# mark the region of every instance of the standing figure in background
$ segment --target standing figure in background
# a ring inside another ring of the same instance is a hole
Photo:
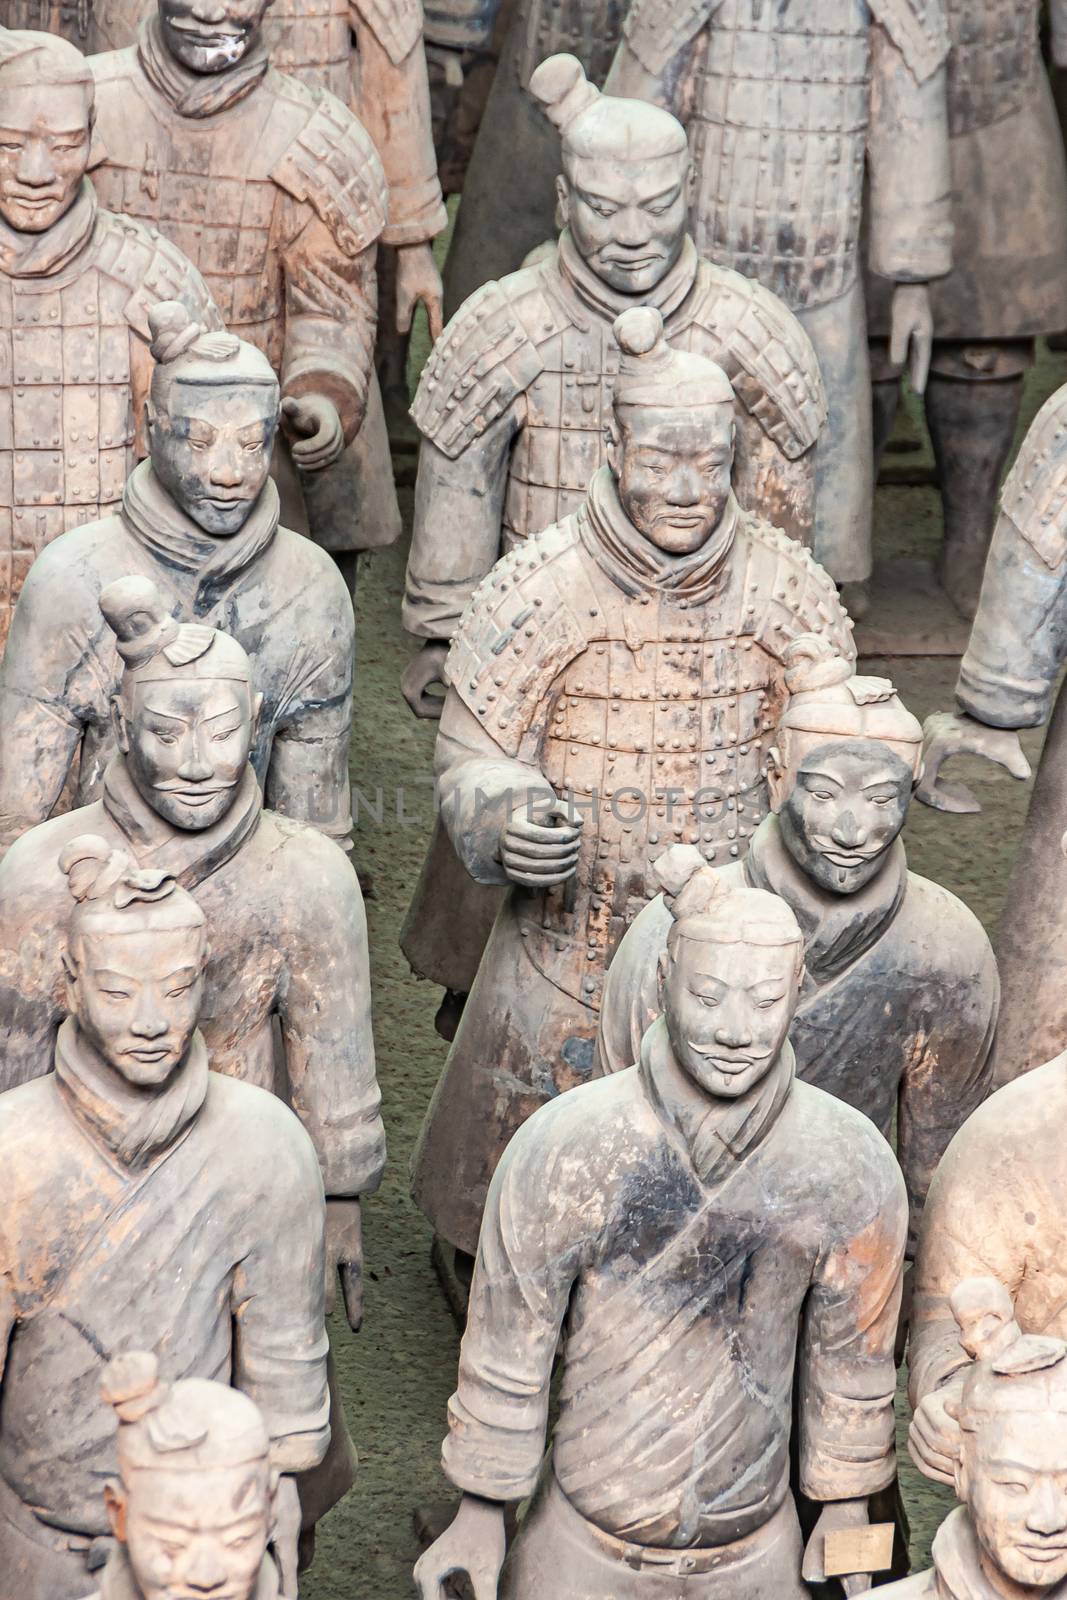
[[[814,507],[814,446],[826,408],[811,344],[784,305],[761,287],[700,257],[685,227],[689,157],[684,130],[672,115],[646,104],[601,96],[573,57],[557,56],[541,64],[530,89],[563,134],[563,174],[556,180],[565,227],[557,247],[541,262],[479,290],[447,328],[423,374],[412,412],[423,434],[403,614],[404,626],[423,643],[404,674],[403,691],[416,715],[440,716],[441,701],[426,690],[440,680],[450,639],[475,588],[502,554],[579,508],[605,454],[612,390],[620,359],[611,324],[628,306],[655,306],[670,345],[710,357],[730,378],[734,394],[734,488],[743,508],[802,540],[810,534]],[[461,994],[469,990],[499,899],[471,889],[438,826],[401,940],[413,969]]]
[[[818,447],[815,556],[841,585],[851,614],[859,618],[869,602],[873,468],[864,298],[859,251],[865,179],[869,190],[870,269],[892,282],[893,359],[903,362],[909,351],[912,383],[921,392],[926,380],[932,333],[928,282],[947,274],[952,261],[944,64],[949,45],[940,0],[700,0],[682,7],[673,0],[633,0],[608,83],[609,92],[642,96],[674,110],[688,128],[695,169],[690,221],[698,249],[723,266],[734,267],[774,291],[798,315],[816,350],[829,401],[829,416]]]
[[[498,62],[500,47],[510,23],[515,0],[424,0],[423,23],[430,90],[434,142],[440,183],[445,197],[461,193]]]
[[[376,251],[386,220],[387,193],[383,170],[370,138],[351,112],[331,95],[272,69],[262,35],[267,0],[161,0],[142,28],[135,46],[93,58],[102,151],[92,175],[102,198],[153,224],[185,249],[203,272],[229,329],[260,347],[281,379],[287,448],[277,458],[286,521],[331,550],[352,589],[357,551],[383,541],[382,500],[396,502],[373,361],[377,316]],[[362,469],[357,493],[346,448],[356,438]]]
[[[142,1351],[117,1356],[104,1369],[102,1391],[117,1420],[118,1477],[106,1482],[104,1496],[115,1547],[104,1570],[95,1600],[188,1600],[192,1594],[207,1600],[279,1600],[279,1575],[267,1547],[273,1542],[278,1511],[278,1476],[270,1462],[270,1440],[260,1411],[246,1395],[219,1382],[196,1378],[162,1381],[157,1357]]]
[[[531,77],[543,59],[560,52],[577,57],[591,82],[602,85],[619,38],[627,0],[513,0],[500,50],[500,57],[465,178],[463,196],[445,269],[445,310],[451,318],[480,286],[519,269],[528,254],[555,236],[558,229],[556,180],[562,166],[557,128],[542,118],[529,92]],[[501,0],[435,0],[434,11],[451,15],[453,48],[475,51],[488,49],[501,9]]]
[[[63,37],[83,50],[89,48],[92,31],[93,0],[3,0],[0,10],[0,25],[8,29],[47,32]]]
[[[832,583],[801,546],[737,503],[731,488],[736,399],[724,372],[702,356],[670,350],[659,312],[647,307],[627,311],[613,326],[622,357],[614,394],[607,463],[595,474],[584,505],[501,560],[473,597],[452,646],[435,760],[443,823],[465,868],[477,882],[508,887],[413,1157],[414,1195],[440,1238],[473,1255],[488,1182],[512,1133],[540,1104],[590,1077],[603,975],[629,921],[652,892],[649,866],[676,839],[698,844],[706,861],[738,859],[768,807],[765,761],[785,695],[784,649],[800,633],[824,632],[837,652],[851,657],[850,627]]]
[[[995,517],[996,494],[1014,439],[1026,370],[1033,360],[1035,336],[1067,327],[1067,165],[1039,44],[1040,0],[945,0],[951,44],[947,79],[954,233],[953,270],[930,288],[935,338],[924,407],[936,461],[944,520],[944,537],[938,564],[938,579],[962,617],[974,617]],[[872,367],[876,461],[891,433],[897,408],[901,367],[889,350],[890,310],[885,282],[872,275],[867,284]],[[1050,4],[1054,54],[1067,52],[1067,7],[1062,0]]]
[[[46,33],[4,32],[0,34],[0,343],[3,377],[0,383],[0,653],[26,572],[42,546],[72,527],[108,515],[120,505],[125,481],[144,449],[142,421],[152,368],[148,312],[161,301],[179,299],[205,329],[222,325],[203,280],[180,251],[142,223],[101,210],[87,172],[94,129],[94,90],[90,68],[73,46]]]

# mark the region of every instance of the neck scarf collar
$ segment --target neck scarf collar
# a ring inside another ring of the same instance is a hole
[[[217,599],[216,591],[255,560],[273,540],[278,528],[280,509],[278,492],[273,480],[268,478],[243,527],[230,537],[214,537],[203,530],[174,501],[157,478],[148,459],[137,466],[127,480],[123,494],[122,517],[135,536],[164,566],[197,576],[196,611],[202,616]]]
[[[55,1074],[61,1097],[76,1122],[123,1167],[133,1172],[144,1168],[176,1142],[200,1113],[207,1093],[209,1073],[207,1050],[200,1033],[195,1033],[185,1058],[162,1090],[149,1090],[128,1083],[101,1056],[81,1033],[74,1018],[69,1016],[60,1026],[55,1047]]]
[[[900,911],[907,889],[908,875],[905,851],[900,838],[894,841],[874,878],[854,894],[834,894],[821,888],[805,874],[784,845],[778,817],[770,813],[753,834],[743,868],[750,886],[770,891],[784,900],[796,914],[804,937],[805,990],[828,983],[870,950],[883,936]]]
[[[205,118],[227,109],[244,98],[258,86],[269,66],[269,54],[262,38],[236,65],[218,73],[193,73],[186,68],[166,49],[158,16],[154,15],[145,21],[138,35],[137,48],[139,62],[149,82],[172,106],[179,115],[196,119]]]
[[[695,605],[706,601],[719,592],[727,572],[726,558],[735,540],[740,511],[731,493],[720,523],[703,546],[692,554],[677,556],[661,551],[632,524],[622,506],[611,470],[605,465],[593,476],[586,500],[577,513],[579,535],[586,550],[624,593],[658,592],[668,599]]]
[[[95,190],[90,180],[84,177],[74,202],[52,227],[39,234],[24,233],[12,228],[0,217],[0,271],[12,278],[48,277],[58,274],[89,246],[98,213]]]
[[[102,1579],[96,1600],[143,1600],[142,1592],[137,1584],[129,1564],[126,1548],[121,1545],[115,1545],[102,1575]],[[278,1600],[279,1590],[277,1570],[269,1555],[265,1555],[251,1600]]]
[[[624,311],[638,305],[650,305],[659,310],[665,322],[677,311],[692,291],[699,267],[700,260],[694,241],[687,234],[678,260],[659,283],[645,294],[629,295],[613,289],[594,273],[578,252],[569,230],[565,229],[559,238],[557,259],[562,278],[586,306],[612,322]]]
[[[936,1600],[1006,1600],[1006,1591],[1000,1588],[982,1566],[980,1546],[969,1515],[965,1507],[957,1507],[941,1525],[934,1539],[931,1551],[936,1582]],[[1067,1580],[1043,1592],[1046,1600],[1067,1600]]]
[[[235,856],[257,828],[262,814],[262,794],[251,766],[247,767],[238,785],[231,807],[215,825],[199,831],[176,830],[153,809],[133,784],[124,757],[118,752],[109,762],[104,774],[102,800],[106,811],[129,842],[140,867],[158,868],[167,872],[184,888],[190,891]]]
[[[773,1128],[791,1091],[795,1069],[794,1053],[788,1040],[771,1068],[747,1093],[734,1100],[711,1097],[690,1079],[675,1059],[663,1016],[654,1021],[642,1039],[639,1067],[648,1095],[662,1117],[680,1133],[690,1152],[693,1166],[705,1187],[720,1185]]]

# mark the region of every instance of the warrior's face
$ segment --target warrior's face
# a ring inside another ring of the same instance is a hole
[[[256,45],[270,0],[159,0],[159,15],[165,48],[189,71],[204,74],[222,73],[238,63]]]
[[[130,1083],[146,1088],[162,1086],[184,1059],[194,1033],[201,1004],[207,947],[204,925],[152,926],[152,907],[145,907],[143,915],[114,916],[107,922],[75,924],[66,958],[68,1010],[76,1017],[80,1031],[112,1067]]]
[[[268,1463],[203,1471],[169,1471],[161,1461],[160,1468],[135,1470],[130,1485],[108,1485],[108,1507],[115,1536],[124,1543],[132,1572],[143,1600],[249,1600],[256,1586],[270,1533],[271,1505]]]
[[[712,1096],[733,1099],[745,1093],[768,1072],[785,1043],[796,1002],[800,971],[797,944],[769,945],[680,937],[662,967],[661,997],[667,1029],[675,1056],[682,1069]]]
[[[956,1490],[968,1506],[982,1551],[994,1567],[1027,1592],[1052,1588],[1067,1579],[1067,1416],[1055,1411],[1036,1414],[998,1409],[980,1422],[977,1432],[963,1432]]]
[[[608,451],[608,461],[615,476],[623,509],[634,526],[654,545],[673,556],[693,553],[704,545],[720,523],[730,494],[733,457],[732,407],[725,405],[678,409],[626,405],[618,407]]]
[[[232,536],[244,525],[267,479],[280,402],[276,388],[263,383],[201,384],[176,379],[167,387],[163,403],[148,407],[148,438],[150,455],[156,475],[180,507],[210,535],[222,537]]]
[[[875,740],[853,739],[828,742],[804,749],[794,771],[778,766],[770,772],[772,805],[778,811],[783,842],[798,865],[820,887],[834,894],[854,894],[876,875],[905,822],[911,797],[912,771],[900,756]]]
[[[686,196],[689,156],[686,151],[641,161],[605,155],[566,159],[567,174],[556,179],[560,218],[569,229],[577,251],[592,271],[617,292],[638,297],[653,291],[680,257],[686,234]]]
[[[232,807],[248,764],[260,696],[254,699],[248,684],[229,679],[183,678],[176,674],[125,686],[116,704],[117,736],[132,782],[149,805],[173,827],[191,832],[206,829],[218,822]]]
[[[0,216],[15,231],[34,234],[46,232],[68,211],[78,194],[88,164],[91,138],[92,96],[88,85],[43,83],[34,87],[13,85],[6,89],[0,74]]]

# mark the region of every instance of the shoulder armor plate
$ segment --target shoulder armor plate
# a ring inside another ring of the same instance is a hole
[[[199,272],[177,247],[154,228],[133,219],[101,211],[100,216],[105,225],[99,259],[100,271],[131,292],[125,310],[129,323],[142,338],[149,340],[148,309],[165,300],[180,300],[206,329],[215,330],[223,326],[220,315]]]
[[[948,29],[942,0],[870,0],[871,11],[898,49],[915,78],[921,83],[931,76],[946,59],[950,48]]]
[[[386,223],[387,189],[383,169],[372,141],[357,119],[332,95],[322,90],[313,92],[314,110],[269,176],[297,200],[310,204],[330,231],[339,248],[352,258],[378,239]]]
[[[1004,484],[1001,499],[1002,509],[1020,535],[1051,570],[1059,568],[1067,555],[1067,390],[1067,386],[1053,395],[1040,410],[1025,438],[1016,460]]]
[[[410,54],[420,40],[423,26],[420,0],[350,0],[355,17],[370,29],[394,65],[399,66]]]
[[[410,413],[422,434],[453,460],[505,412],[509,405],[532,384],[543,369],[542,358],[500,282],[490,281],[470,296],[448,324],[433,350],[419,384]]]
[[[701,265],[705,284],[694,315],[699,325],[721,338],[731,358],[729,375],[741,403],[789,459],[799,458],[814,444],[827,417],[827,400],[814,347],[797,318],[773,292],[733,271],[716,268],[705,262]]]
[[[656,75],[662,74],[681,50],[697,36],[720,4],[722,0],[633,0],[623,24],[623,34],[631,50],[645,69]]]
[[[585,587],[574,519],[568,519],[519,546],[497,563],[473,594],[453,640],[446,666],[446,680],[507,755],[517,757],[525,736],[538,717],[551,684],[587,644],[587,636],[574,609],[574,595]]]
[[[810,552],[781,530],[756,517],[743,513],[750,547],[746,584],[757,601],[757,621],[754,630],[770,652],[780,659],[786,645],[799,635],[810,631],[825,636],[839,653],[854,661],[853,624],[842,607],[836,585]]]

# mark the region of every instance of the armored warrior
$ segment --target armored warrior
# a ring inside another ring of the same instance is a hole
[[[951,47],[947,81],[954,233],[953,272],[930,287],[935,337],[924,406],[935,455],[944,519],[938,578],[964,617],[974,617],[995,516],[995,499],[1014,439],[1026,370],[1033,358],[1035,336],[1067,327],[1067,181],[1062,140],[1040,52],[1038,0],[944,0]],[[897,404],[900,368],[890,360],[885,280],[868,280],[876,457],[891,432]],[[1061,0],[1048,5],[1054,55],[1067,61],[1067,14]]]
[[[909,1256],[914,1253],[925,1197],[938,1162],[955,1132],[987,1094],[999,988],[989,937],[967,907],[941,887],[909,871],[900,837],[920,763],[922,730],[885,679],[853,676],[851,663],[836,657],[821,637],[800,638],[786,650],[788,699],[769,758],[770,814],[758,825],[745,858],[715,871],[692,846],[679,845],[659,858],[655,871],[665,890],[640,911],[620,944],[605,979],[594,1072],[622,1071],[638,1059],[642,1035],[658,1013],[658,965],[680,902],[690,905],[712,890],[711,879],[767,890],[787,900],[804,932],[805,976],[790,1033],[800,1077],[865,1112],[888,1139],[895,1121],[898,1155],[908,1188],[911,1216]]]
[[[93,58],[103,159],[92,172],[102,198],[153,224],[183,248],[200,267],[229,328],[262,349],[281,380],[291,452],[279,453],[287,520],[335,552],[351,583],[355,551],[390,539],[398,527],[383,416],[372,364],[377,318],[375,250],[386,220],[386,181],[371,139],[351,112],[331,95],[272,69],[260,31],[268,0],[159,0],[158,10],[142,27],[135,46]],[[354,498],[346,493],[358,459],[359,486]],[[339,483],[347,486],[339,517]],[[353,457],[345,449],[358,439]]]
[[[715,880],[720,892],[675,922],[661,966],[662,1015],[645,1034],[638,1065],[546,1104],[516,1133],[496,1172],[487,1203],[442,1462],[463,1497],[456,1519],[415,1568],[423,1600],[435,1600],[448,1573],[468,1571],[482,1600],[689,1597],[698,1600],[801,1600],[824,1575],[826,1535],[866,1527],[869,1499],[893,1480],[894,1345],[907,1217],[903,1184],[886,1141],[860,1113],[796,1078],[788,1031],[803,971],[802,930],[782,898]],[[801,1488],[822,1510],[804,1553],[789,1484],[793,1428]],[[537,1492],[504,1566],[504,1507]],[[561,1384],[550,1458],[543,1464],[551,1382],[562,1331]],[[863,1570],[851,1574],[846,1594],[870,1587]]]
[[[278,1600],[278,1573],[268,1549],[276,1520],[278,1476],[270,1461],[270,1441],[261,1413],[248,1396],[217,1381],[186,1377],[170,1384],[161,1379],[158,1358],[143,1351],[118,1356],[104,1369],[102,1391],[116,1418],[119,1475],[104,1486],[105,1503],[115,1545],[93,1600],[187,1600],[191,1593],[206,1600]]]
[[[800,546],[738,506],[730,487],[735,398],[725,374],[701,356],[669,350],[658,311],[635,307],[614,323],[621,350],[607,465],[595,475],[585,505],[506,557],[477,591],[453,643],[436,755],[443,821],[465,869],[477,882],[509,886],[423,1129],[414,1164],[414,1195],[444,1241],[473,1254],[487,1184],[511,1133],[541,1102],[590,1076],[603,973],[629,921],[650,894],[649,865],[670,842],[693,842],[710,862],[739,858],[767,807],[765,762],[784,697],[784,650],[796,635],[818,629],[846,656],[852,653],[849,626],[832,583]]]
[[[276,377],[262,353],[228,333],[204,334],[179,305],[167,302],[150,312],[156,364],[147,412],[149,458],[132,473],[115,514],[71,531],[44,550],[32,569],[16,610],[9,649],[0,668],[0,849],[50,815],[78,755],[78,804],[98,799],[104,768],[115,746],[110,699],[119,690],[122,668],[114,634],[100,612],[100,592],[116,579],[130,575],[154,580],[172,616],[210,627],[219,619],[251,655],[255,691],[263,697],[252,746],[251,763],[271,807],[345,842],[350,830],[348,759],[354,650],[353,612],[344,583],[327,555],[301,536],[279,525],[279,496],[268,470],[281,404]]]
[[[700,258],[685,229],[685,189],[689,161],[684,132],[673,116],[642,104],[601,97],[571,57],[555,57],[538,68],[531,88],[562,132],[564,173],[558,185],[566,226],[557,248],[542,262],[480,290],[449,325],[422,377],[412,412],[423,434],[403,623],[424,645],[405,672],[404,693],[417,715],[439,715],[441,702],[426,689],[440,678],[447,647],[469,596],[500,555],[577,509],[604,456],[611,393],[619,358],[612,334],[612,319],[634,303],[658,307],[671,345],[713,358],[735,386],[736,488],[741,505],[799,537],[810,529],[813,506],[813,448],[825,410],[818,370],[809,343],[782,304],[761,288]],[[438,827],[402,942],[414,969],[456,991],[469,989],[497,901],[473,902]],[[442,929],[439,908],[453,907],[461,896],[468,931],[457,941],[455,916]]]
[[[269,1434],[271,1467],[285,1475],[286,1526],[292,1534],[283,1558],[283,1591],[295,1594],[296,1475],[317,1466],[329,1442],[323,1287],[323,1200],[315,1150],[294,1117],[272,1094],[212,1071],[196,1025],[208,953],[204,913],[164,870],[136,868],[102,839],[85,835],[68,843],[61,861],[75,904],[63,953],[70,1013],[53,1047],[54,1071],[0,1097],[0,1151],[7,1189],[0,1231],[0,1504],[0,1569],[9,1592],[30,1600],[90,1594],[101,1540],[111,1532],[100,1489],[116,1468],[115,1426],[98,1400],[108,1358],[131,1346],[157,1353],[175,1375],[229,1379],[260,1407]]]
[[[1018,730],[1050,722],[1023,835],[1010,879],[996,944],[1003,996],[995,1046],[994,1078],[1001,1083],[1044,1062],[1067,1046],[1067,1002],[1062,978],[1067,957],[1067,862],[1060,844],[1067,824],[1067,792],[1064,778],[1067,702],[1056,690],[1067,650],[1067,386],[1056,392],[1038,413],[1005,483],[978,607],[956,685],[956,711],[928,719],[924,778],[917,795],[929,804],[948,811],[975,812],[980,807],[966,786],[938,779],[943,761],[958,753],[980,755],[1004,767],[1014,778],[1027,779],[1031,770],[1019,743]]]
[[[126,479],[142,449],[141,416],[150,378],[148,310],[163,300],[180,299],[207,328],[221,325],[201,276],[177,250],[142,223],[101,210],[86,174],[94,125],[94,88],[88,67],[75,47],[49,34],[0,32],[0,329],[5,373],[0,395],[0,651],[6,637],[15,600],[35,553],[63,531],[116,510]]]
[[[865,176],[868,180],[871,270],[893,281],[892,336],[894,359],[903,362],[910,345],[912,386],[923,390],[930,351],[929,281],[948,273],[952,258],[944,64],[949,45],[940,0],[701,0],[682,6],[672,0],[633,0],[608,91],[638,95],[673,108],[687,125],[694,163],[690,224],[699,250],[770,288],[796,313],[815,347],[828,395],[829,415],[817,455],[816,557],[839,583],[850,583],[846,601],[857,616],[865,605],[871,568],[872,448],[863,288],[858,256]]]

